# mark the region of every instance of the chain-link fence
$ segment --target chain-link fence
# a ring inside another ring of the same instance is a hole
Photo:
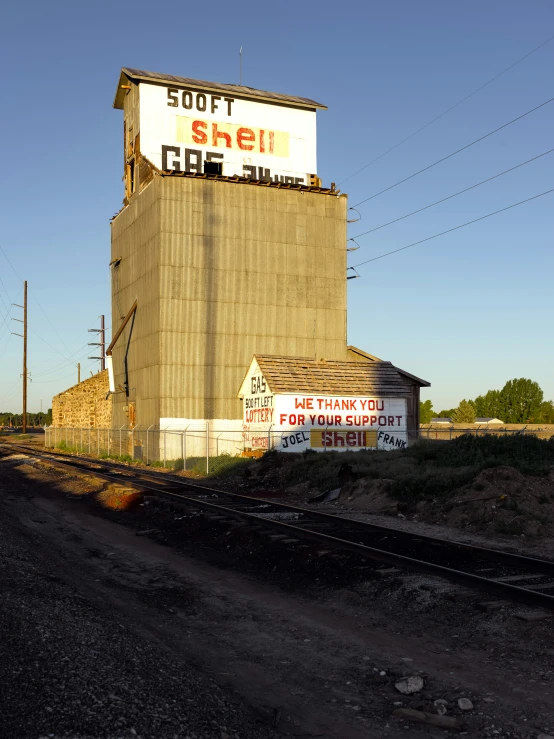
[[[421,428],[417,431],[397,432],[380,429],[345,429],[327,428],[295,431],[277,431],[271,428],[254,430],[250,429],[221,427],[207,423],[191,425],[184,429],[155,429],[151,427],[117,428],[70,428],[48,427],[45,431],[45,446],[122,461],[139,461],[148,465],[196,471],[201,474],[216,472],[229,458],[244,457],[255,458],[272,449],[287,452],[300,452],[310,449],[342,451],[368,449],[390,450],[405,448],[419,440],[448,441],[465,434],[478,436],[493,435],[499,436],[518,434],[533,435],[544,439],[554,435],[554,429],[530,428],[515,429],[484,427]]]
[[[224,464],[223,458],[249,457],[254,458],[261,456],[268,450],[276,450],[288,452],[301,452],[307,449],[327,450],[355,450],[371,448],[385,449],[406,447],[409,442],[406,432],[390,433],[374,429],[351,429],[323,428],[307,430],[275,430],[271,427],[254,429],[244,428],[239,421],[235,428],[221,427],[216,423],[192,424],[184,429],[155,429],[151,427],[91,428],[63,428],[51,426],[45,430],[45,446],[74,452],[127,461],[140,461],[145,464],[176,469],[191,469],[203,473],[216,471],[213,465]]]
[[[409,432],[414,441],[417,439],[430,440],[439,440],[448,441],[468,434],[476,437],[493,436],[505,437],[515,435],[522,435],[533,436],[544,439],[550,439],[554,434],[554,426],[546,424],[544,426],[538,425],[529,426],[512,424],[512,427],[491,425],[458,426],[445,424],[443,428],[437,425],[420,428],[417,432]]]

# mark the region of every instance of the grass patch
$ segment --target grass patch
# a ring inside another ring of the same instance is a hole
[[[495,523],[495,531],[501,534],[514,536],[515,535],[519,536],[524,533],[525,528],[524,523],[519,520],[506,521],[498,519]]]
[[[474,467],[448,470],[423,470],[397,479],[391,482],[389,490],[392,497],[407,503],[412,503],[422,499],[445,498],[455,490],[469,483],[474,479],[475,473]]]
[[[0,434],[1,439],[2,438],[21,441],[27,441],[36,437],[30,434],[25,434],[21,433],[17,434],[12,432],[5,432]]]
[[[203,477],[221,477],[233,475],[249,464],[250,460],[241,457],[233,456],[226,454],[222,454],[218,456],[209,458],[209,470],[207,474],[206,469],[206,457],[191,457],[186,459],[186,470]],[[183,460],[177,460],[181,465],[180,469],[183,469]]]
[[[308,481],[314,490],[328,490],[339,486],[348,479],[383,479],[389,481],[388,492],[395,499],[409,503],[422,499],[446,498],[455,490],[472,483],[476,491],[486,490],[486,484],[474,480],[482,470],[502,466],[514,467],[523,474],[540,476],[548,474],[554,467],[554,439],[548,441],[531,436],[515,435],[506,437],[465,435],[450,441],[432,441],[422,440],[406,449],[391,451],[327,452],[315,453],[310,450],[298,455],[281,455],[284,467],[284,482],[288,487]],[[350,475],[345,479],[344,465],[350,466]]]
[[[467,433],[451,441],[437,442],[422,441],[410,447],[406,453],[414,457],[420,464],[429,463],[443,467],[461,467],[474,466],[482,469],[500,466],[509,466],[514,467],[524,474],[546,475],[554,465],[554,441],[539,439],[534,436],[528,436],[517,434],[505,437],[495,436],[476,437]]]

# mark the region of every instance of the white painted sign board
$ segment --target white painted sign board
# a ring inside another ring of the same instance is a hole
[[[405,398],[319,395],[296,393],[275,394],[255,361],[240,390],[243,400],[243,439],[245,448],[254,450],[274,448],[284,452],[300,452],[306,449],[343,451],[365,449],[377,449],[392,450],[407,447],[407,402]]]
[[[158,168],[164,170],[204,172],[204,161],[221,162],[223,175],[262,179],[292,184],[308,184],[308,175],[317,173],[316,150],[316,111],[272,103],[236,98],[223,92],[204,92],[142,82],[140,86],[140,151]]]

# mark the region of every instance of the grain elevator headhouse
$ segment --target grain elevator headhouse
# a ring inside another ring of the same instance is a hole
[[[317,174],[316,143],[316,110],[326,107],[306,98],[123,68],[113,106],[123,111],[125,193],[122,209],[112,221],[112,308],[114,337],[128,317],[112,352],[115,378],[114,423],[179,429],[205,421],[241,430],[243,409],[236,394],[254,354],[346,360],[346,196],[322,186]]]

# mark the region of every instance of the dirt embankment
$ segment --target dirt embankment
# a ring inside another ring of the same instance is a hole
[[[391,481],[382,479],[374,480],[363,478],[344,486],[337,507],[363,512],[406,516],[424,522],[441,524],[495,536],[523,536],[533,538],[554,536],[554,472],[545,477],[526,476],[511,466],[500,466],[480,471],[471,483],[455,489],[446,497],[424,498],[411,505],[391,499],[389,492]]]
[[[261,496],[278,496],[301,505],[308,505],[313,497],[326,490],[341,489],[337,499],[323,503],[336,510],[395,516],[421,522],[444,525],[493,538],[520,537],[531,539],[554,538],[554,442],[527,437],[475,439],[463,437],[451,442],[421,443],[407,450],[394,452],[321,453],[290,455],[270,453],[244,470],[237,471],[232,478],[217,480],[218,484]]]

